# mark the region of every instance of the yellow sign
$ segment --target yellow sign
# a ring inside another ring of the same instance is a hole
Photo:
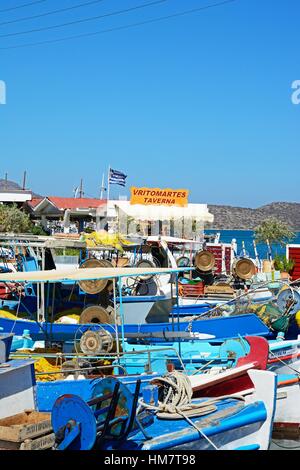
[[[184,189],[175,190],[171,189],[148,188],[142,187],[144,188],[131,187],[131,197],[130,204],[152,205],[156,205],[177,206],[186,207],[188,204],[188,199],[189,191]]]

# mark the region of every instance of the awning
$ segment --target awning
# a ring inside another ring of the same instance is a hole
[[[71,281],[92,280],[107,279],[123,277],[137,277],[145,275],[156,275],[180,272],[185,272],[196,268],[179,268],[175,269],[169,268],[83,268],[71,268],[67,270],[51,270],[26,272],[0,273],[0,282],[48,282],[55,283]]]
[[[177,220],[185,218],[189,218],[193,220],[212,223],[214,219],[213,214],[209,213],[206,204],[190,204],[186,207],[150,205],[146,205],[132,204],[128,201],[111,201],[117,209],[121,210],[128,216],[140,221]]]

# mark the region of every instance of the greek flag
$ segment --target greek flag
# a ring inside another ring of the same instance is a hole
[[[127,175],[121,172],[116,170],[110,169],[109,176],[109,183],[112,184],[117,184],[121,186],[125,187]]]

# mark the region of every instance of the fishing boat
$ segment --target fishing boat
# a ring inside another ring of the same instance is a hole
[[[175,321],[174,317],[167,322],[153,323],[145,323],[137,321],[133,323],[127,323],[124,317],[123,299],[121,294],[119,301],[119,308],[115,310],[114,325],[105,323],[105,328],[113,334],[141,333],[150,334],[154,332],[189,331],[212,335],[220,339],[249,335],[264,336],[270,335],[270,331],[260,319],[254,314],[224,317],[193,319],[189,321]],[[80,282],[84,281],[91,282],[111,279],[120,286],[119,290],[122,294],[122,279],[128,277],[137,277],[145,275],[177,274],[188,268],[158,268],[154,270],[150,268],[98,268],[72,269],[65,271],[58,271],[52,270],[44,271],[0,274],[0,282],[27,282],[47,285],[64,282]],[[4,331],[13,332],[17,335],[22,335],[24,330],[29,330],[32,339],[37,340],[57,341],[62,342],[74,340],[76,334],[80,334],[85,325],[77,324],[54,323],[48,320],[54,318],[53,305],[51,314],[42,304],[42,309],[37,312],[33,321],[15,318],[11,319],[0,317],[0,326]],[[164,341],[164,338],[157,338],[157,342]]]
[[[274,421],[276,428],[285,431],[298,430],[297,437],[299,437],[300,417],[300,382],[298,374],[288,373],[290,374],[282,374],[278,375],[278,387],[276,411]]]
[[[56,437],[56,450],[87,450],[91,449],[112,450],[152,450],[267,450],[269,446],[275,410],[276,382],[276,375],[271,372],[252,370],[249,374],[254,385],[254,391],[241,395],[230,395],[215,399],[207,398],[191,399],[191,386],[184,376],[176,376],[176,381],[172,385],[171,375],[155,378],[150,387],[137,381],[133,394],[127,386],[112,378],[104,379],[95,384],[91,400],[86,402],[76,395],[63,395],[56,400],[52,412],[52,424]],[[176,394],[179,384],[184,388],[182,393]]]

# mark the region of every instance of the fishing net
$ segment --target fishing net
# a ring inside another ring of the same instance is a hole
[[[225,316],[232,316],[253,313],[257,315],[263,322],[267,327],[275,331],[279,331],[286,332],[289,326],[291,316],[285,315],[281,311],[274,302],[271,301],[266,303],[250,303],[235,302],[235,304],[230,305],[220,306],[214,314]]]

